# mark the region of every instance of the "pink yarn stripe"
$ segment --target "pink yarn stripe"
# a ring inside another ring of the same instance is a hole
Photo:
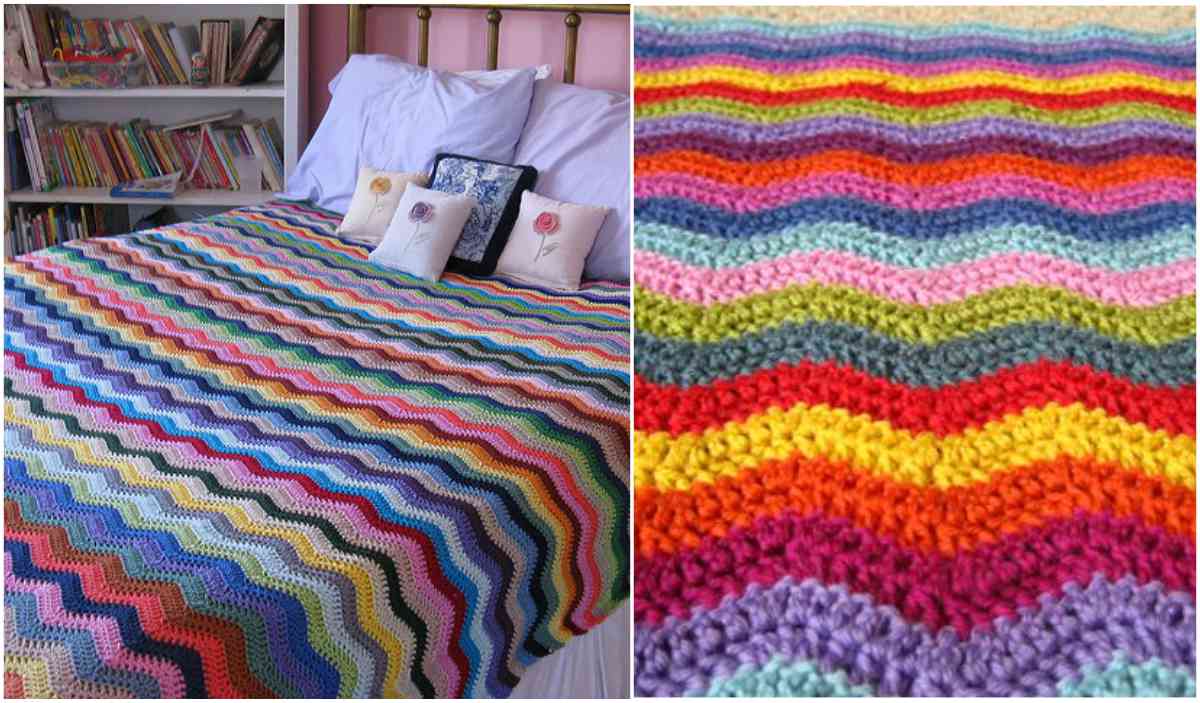
[[[914,187],[876,179],[854,172],[835,172],[807,178],[778,182],[766,187],[733,185],[683,173],[640,175],[635,179],[635,197],[681,198],[739,213],[750,213],[781,207],[803,199],[830,197],[852,197],[887,206],[922,211],[959,207],[988,199],[1011,198],[1037,200],[1054,206],[1091,214],[1108,214],[1164,202],[1194,202],[1196,184],[1190,179],[1161,179],[1144,181],[1103,190],[1081,191],[1026,176],[996,175],[964,180],[942,186]]]
[[[112,669],[142,673],[159,683],[161,698],[181,698],[185,692],[185,684],[181,673],[173,663],[147,655],[136,653],[124,648],[121,633],[115,620],[101,615],[86,616],[70,613],[63,606],[61,590],[57,583],[49,582],[28,582],[15,576],[12,571],[10,561],[5,558],[5,590],[32,594],[36,600],[38,619],[45,625],[67,629],[88,631],[100,661]]]
[[[1009,253],[935,269],[911,269],[889,265],[863,257],[837,251],[798,253],[733,268],[713,269],[688,265],[652,252],[634,250],[635,276],[636,283],[651,291],[695,304],[706,305],[729,302],[743,297],[811,283],[848,286],[896,302],[923,305],[933,305],[958,301],[996,288],[1021,284],[1061,288],[1103,303],[1132,307],[1159,305],[1195,292],[1195,258],[1191,258],[1166,265],[1126,272],[1109,271],[1038,253]]]
[[[1066,78],[1103,73],[1122,72],[1138,73],[1175,81],[1192,81],[1196,71],[1186,68],[1157,66],[1123,59],[1113,59],[1066,65],[1045,65],[990,58],[960,59],[927,63],[909,63],[874,57],[860,56],[843,56],[801,61],[785,61],[762,59],[727,53],[716,53],[682,57],[656,57],[635,59],[636,72],[643,73],[712,66],[736,67],[777,74],[849,69],[873,69],[913,77],[932,76],[969,71],[1001,71],[1011,74],[1042,78]]]

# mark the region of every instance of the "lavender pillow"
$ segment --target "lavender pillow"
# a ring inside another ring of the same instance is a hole
[[[611,209],[586,260],[584,274],[586,278],[628,282],[631,224],[630,99],[628,95],[583,88],[545,80],[534,84],[532,104],[513,159],[515,163],[530,164],[539,170],[538,193],[555,200],[587,203]]]
[[[428,173],[438,152],[453,151],[509,163],[529,107],[537,68],[518,69],[463,75],[417,67],[386,56],[354,55],[330,85],[333,96],[325,116],[288,181],[285,199],[311,200],[319,206],[344,214],[349,206],[361,166],[386,171]]]

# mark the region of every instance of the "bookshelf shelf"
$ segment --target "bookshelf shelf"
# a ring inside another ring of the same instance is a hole
[[[41,192],[24,189],[4,193],[4,198],[11,203],[61,203],[94,204],[157,205],[239,207],[260,204],[272,199],[273,193],[269,191],[251,192],[216,190],[192,190],[179,192],[174,198],[167,199],[112,197],[108,188],[82,188],[62,187],[54,190]]]
[[[194,88],[187,86],[149,86],[138,88],[115,89],[59,88],[4,89],[4,98],[22,98],[27,97],[131,99],[158,98],[185,98],[196,99],[219,98],[258,98],[269,99],[287,97],[286,89],[282,81],[274,81],[269,83],[240,86],[222,86],[199,88]]]
[[[240,109],[239,121],[276,123],[284,182],[296,165],[305,133],[305,85],[300,69],[308,23],[307,7],[294,4],[215,4],[183,3],[150,5],[132,4],[69,4],[56,5],[78,20],[128,21],[144,19],[152,23],[171,23],[180,28],[191,28],[197,35],[201,22],[215,18],[240,24],[242,41],[261,16],[284,19],[284,49],[282,58],[266,81],[247,85],[224,85],[196,88],[180,85],[147,85],[139,88],[117,89],[61,88],[3,89],[4,105],[12,108],[20,99],[44,100],[50,104],[56,119],[65,122],[93,122],[101,124],[124,124],[135,118],[157,126],[174,124],[205,115]],[[165,205],[176,206],[174,215],[185,220],[237,207],[262,203],[272,199],[273,191],[184,190],[171,199],[112,197],[108,188],[80,188],[62,187],[41,193],[26,187],[14,190],[6,181],[3,194],[6,204],[31,206],[28,211],[55,204],[119,206],[111,211],[127,214],[127,225]]]

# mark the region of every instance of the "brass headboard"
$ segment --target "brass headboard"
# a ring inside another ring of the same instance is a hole
[[[574,83],[577,51],[578,29],[582,21],[581,14],[630,14],[630,6],[617,4],[571,5],[562,4],[546,5],[497,5],[441,4],[436,5],[386,4],[385,7],[416,7],[416,14],[419,22],[418,49],[418,64],[423,67],[428,66],[429,46],[429,27],[433,9],[441,8],[487,10],[487,70],[497,69],[502,11],[565,12],[564,21],[566,29],[562,79],[564,83]],[[350,4],[347,25],[347,38],[348,56],[365,51],[366,17],[368,10],[379,5]]]

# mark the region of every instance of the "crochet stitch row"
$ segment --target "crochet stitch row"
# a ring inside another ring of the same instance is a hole
[[[1084,26],[1026,29],[945,21],[926,24],[783,22],[784,8],[750,20],[729,9],[639,11],[635,33],[635,688],[640,695],[1195,695],[1195,38],[1185,23],[1168,32]]]

